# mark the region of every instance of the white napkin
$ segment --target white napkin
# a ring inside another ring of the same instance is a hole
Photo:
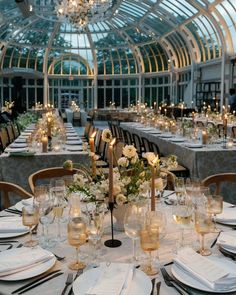
[[[22,218],[20,217],[4,217],[0,219],[0,233],[20,233],[26,232],[30,229],[29,228],[23,225],[22,222]]]
[[[119,263],[112,263],[108,266],[107,267],[105,263],[100,265],[100,269],[101,267],[101,272],[99,276],[95,285],[95,286],[91,287],[86,293],[86,295],[128,295],[129,287],[133,277],[133,265],[129,264]]]
[[[230,232],[221,232],[217,240],[217,244],[224,247],[234,250],[236,250],[236,232],[228,231]]]
[[[21,201],[22,205],[26,206],[31,205],[33,205],[33,202],[34,198],[27,198],[29,199],[24,199]]]
[[[18,137],[15,141],[15,143],[26,143],[26,138],[24,138]]]
[[[202,148],[202,144],[200,143],[188,143],[187,142],[186,147],[193,148]]]
[[[10,153],[11,152],[27,152],[28,151],[28,147],[22,148],[12,148],[14,147],[10,148],[12,147],[7,147],[5,150],[5,151]]]
[[[200,282],[213,290],[222,291],[226,291],[236,287],[236,275],[235,264],[229,261],[224,261],[225,264],[224,267],[197,253],[192,249],[186,247],[179,251],[176,258],[174,260],[175,264],[191,276],[192,276]]]
[[[36,264],[42,263],[47,261],[53,258],[54,256],[53,254],[45,250],[38,247],[39,248],[28,249],[30,248],[21,247],[23,248],[19,248],[8,250],[7,249],[7,254],[6,256],[6,251],[1,252],[0,255],[0,277],[19,272],[26,269],[33,267]]]
[[[216,217],[216,221],[223,222],[235,222],[236,224],[236,208],[224,208],[223,212],[222,213],[217,215]]]

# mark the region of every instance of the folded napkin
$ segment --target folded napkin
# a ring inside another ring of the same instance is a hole
[[[174,137],[176,138],[172,138],[171,141],[174,142],[184,142],[186,139],[182,137]]]
[[[74,145],[70,146],[67,146],[66,149],[68,151],[83,151],[83,147],[80,145],[72,146]]]
[[[219,264],[215,261],[214,261],[202,256],[194,251],[193,249],[186,247],[179,251],[176,258],[174,259],[174,263],[185,272],[206,286],[213,290],[218,291],[227,291],[232,289],[236,287],[236,274],[235,263],[228,261],[224,260],[224,266]]]
[[[12,147],[7,147],[5,150],[5,152],[10,152],[8,153],[13,152],[24,152],[28,151],[28,147],[22,148],[12,148],[14,147],[10,148]]]
[[[236,208],[224,208],[223,212],[222,213],[217,215],[216,217],[216,221],[224,223],[222,222],[225,222],[236,223]]]
[[[53,258],[54,256],[53,254],[45,250],[38,247],[36,248],[31,249],[23,247],[22,248],[10,249],[12,250],[7,250],[7,254],[6,256],[6,251],[1,252],[0,255],[0,277],[8,275],[22,271],[31,268],[37,264],[45,262]]]
[[[0,219],[0,233],[21,233],[28,232],[28,227],[27,227],[22,224],[22,219],[23,218],[15,216],[17,217],[5,217]]]
[[[33,205],[33,202],[34,198],[32,197],[33,198],[23,199],[21,202],[24,206]]]
[[[217,244],[228,249],[235,250],[236,250],[236,232],[234,231],[230,231],[228,232],[221,232],[217,240]]]
[[[171,138],[174,136],[171,134],[167,133],[164,133],[160,134],[160,137],[167,138]]]
[[[129,287],[133,277],[133,265],[129,264],[119,263],[112,263],[108,266],[107,267],[105,263],[100,265],[100,274],[95,284],[95,286],[89,288],[89,289],[86,293],[86,295],[128,295]]]
[[[20,137],[16,139],[15,142],[16,143],[26,143],[26,138],[22,138]]]

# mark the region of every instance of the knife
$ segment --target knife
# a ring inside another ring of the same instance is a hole
[[[29,286],[33,285],[38,282],[42,282],[40,281],[43,280],[43,279],[48,277],[54,274],[59,272],[61,270],[55,270],[55,271],[45,274],[39,278],[37,278],[34,280],[28,283],[12,292],[11,294],[14,294],[19,292],[26,288],[31,287]]]
[[[61,272],[54,274],[54,275],[47,278],[43,280],[42,280],[39,282],[29,287],[18,293],[18,295],[22,294],[42,284],[48,281],[61,275],[65,273],[62,272]]]

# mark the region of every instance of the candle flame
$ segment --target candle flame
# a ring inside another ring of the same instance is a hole
[[[116,140],[116,138],[113,138],[111,142],[110,141],[110,146],[113,146],[115,144]]]
[[[95,138],[96,132],[95,130],[91,135],[90,138]]]

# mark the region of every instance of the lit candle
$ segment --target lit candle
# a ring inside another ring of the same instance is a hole
[[[42,152],[45,153],[47,152],[48,143],[48,139],[47,136],[43,136],[41,139],[42,145]]]
[[[181,107],[181,121],[183,121],[183,114],[184,104],[182,104]]]
[[[205,145],[207,144],[207,131],[206,130],[202,130],[202,144]]]
[[[223,124],[224,134],[226,138],[227,136],[227,114],[225,114],[223,118]]]
[[[109,203],[114,203],[113,188],[113,147],[115,143],[116,139],[115,137],[110,143],[109,146]]]
[[[167,109],[165,107],[164,111],[166,117],[167,114]]]
[[[151,168],[151,211],[155,211],[155,182],[156,168],[157,167],[153,166]]]
[[[92,173],[94,179],[96,176],[96,161],[94,155],[95,157],[95,148],[94,141],[96,133],[96,131],[94,131],[91,135],[89,139],[90,149],[90,150],[92,154]]]
[[[47,120],[47,133],[48,137],[51,137],[51,120],[50,116]]]
[[[234,146],[234,142],[232,138],[229,138],[227,142],[227,148],[232,148]]]

